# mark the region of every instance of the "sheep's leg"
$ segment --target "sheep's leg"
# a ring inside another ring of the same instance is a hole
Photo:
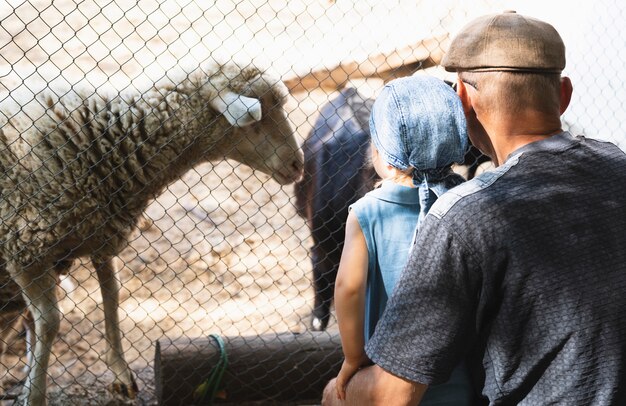
[[[21,311],[15,310],[0,314],[0,384],[4,392],[6,392],[8,388],[8,383],[16,380],[14,376],[10,375],[12,371],[7,367],[5,357],[10,347],[17,337],[19,333],[19,328],[21,325],[22,316]],[[27,368],[23,371],[27,372]]]
[[[312,250],[312,257],[315,295],[311,321],[311,331],[325,331],[330,319],[330,310],[334,292],[334,281],[337,273],[338,261],[333,261],[335,255],[332,256],[324,251],[320,245],[315,245]]]
[[[108,346],[106,356],[106,362],[110,369],[115,374],[115,379],[111,386],[112,391],[134,399],[137,393],[138,388],[130,368],[125,360],[122,346],[118,312],[119,302],[119,292],[120,286],[116,276],[116,268],[113,258],[100,259],[96,258],[91,258],[96,269],[102,293],[104,310],[106,335]]]
[[[26,351],[27,366],[31,365],[33,361],[33,351],[35,344],[35,329],[36,327],[31,312],[27,310],[24,313],[22,317],[22,321],[25,333]]]
[[[27,379],[21,394],[15,404],[19,405],[42,406],[46,405],[46,386],[47,370],[54,340],[58,332],[60,324],[60,314],[56,292],[56,276],[53,270],[40,272],[42,271],[31,269],[20,270],[11,267],[10,271],[13,278],[21,288],[25,297],[34,320],[35,330],[34,349]]]

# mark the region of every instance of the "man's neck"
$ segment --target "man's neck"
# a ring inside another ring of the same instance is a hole
[[[484,127],[488,135],[492,145],[495,156],[493,157],[497,165],[504,163],[511,153],[527,144],[545,139],[551,136],[562,132],[561,123],[559,118],[553,118],[525,117],[519,116],[512,120],[500,120],[489,123],[485,123]]]

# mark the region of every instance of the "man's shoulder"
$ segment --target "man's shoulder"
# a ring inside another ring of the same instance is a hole
[[[581,144],[600,155],[602,160],[618,161],[618,164],[623,164],[626,160],[626,154],[625,150],[621,148],[617,145],[612,142],[604,140],[592,138],[580,135],[576,138],[581,142]]]
[[[563,185],[570,187],[586,185],[594,185],[595,190],[616,193],[619,188],[626,190],[626,181],[618,187],[601,179],[609,172],[615,180],[626,179],[626,154],[618,146],[609,142],[579,136],[563,143],[563,138],[551,140],[552,144],[545,144],[530,145],[514,154],[501,166],[492,171],[484,173],[477,177],[454,188],[441,196],[428,212],[440,220],[452,213],[456,216],[464,213],[470,216],[495,210],[494,206],[503,207],[509,204],[522,205],[533,200],[540,191],[544,199],[557,198]],[[466,216],[461,220],[466,223],[468,221]]]
[[[464,205],[470,201],[474,203],[481,201],[486,201],[493,186],[519,164],[521,153],[508,159],[506,163],[492,171],[486,172],[471,180],[453,188],[441,196],[430,209],[429,214],[441,219],[458,206]]]

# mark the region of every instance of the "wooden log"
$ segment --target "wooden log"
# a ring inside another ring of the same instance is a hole
[[[223,337],[228,358],[228,367],[224,374],[221,387],[226,390],[224,398],[215,402],[239,404],[249,402],[291,403],[305,401],[319,404],[323,389],[327,382],[338,374],[343,358],[339,335],[335,333],[323,332],[308,332],[300,334],[286,333],[282,334],[245,337]],[[194,405],[193,392],[211,373],[211,369],[218,361],[220,357],[219,347],[213,338],[206,338],[184,338],[173,341],[166,339],[159,340],[156,344],[155,361],[155,382],[158,404],[164,406]]]
[[[320,88],[327,90],[334,90],[344,88],[350,79],[370,78],[379,78],[388,81],[396,78],[410,75],[419,69],[425,69],[439,64],[443,56],[444,50],[448,45],[449,41],[448,34],[424,40],[389,52],[372,55],[363,60],[344,61],[329,69],[313,70],[303,75],[283,79],[291,93],[295,93]]]

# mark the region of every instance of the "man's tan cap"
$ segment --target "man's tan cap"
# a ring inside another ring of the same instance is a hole
[[[561,73],[565,66],[565,46],[558,32],[549,24],[536,19],[520,15],[513,11],[505,11],[504,13],[480,17],[467,24],[454,38],[441,64],[448,71],[514,71],[556,73]]]

